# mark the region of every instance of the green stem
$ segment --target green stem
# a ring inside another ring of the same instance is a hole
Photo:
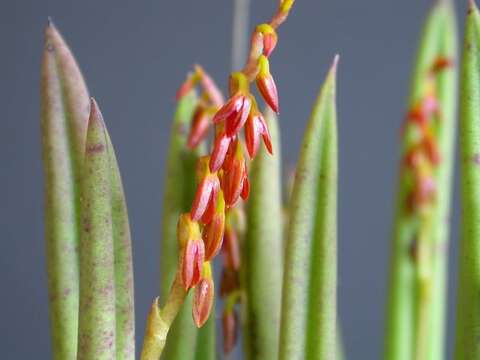
[[[79,242],[80,200],[81,175],[89,106],[88,93],[80,71],[70,50],[53,24],[49,23],[45,31],[45,44],[43,56],[41,84],[41,97],[42,117],[41,124],[43,157],[45,180],[45,236],[49,297],[49,306],[53,359],[75,359],[77,351],[77,339],[79,292],[78,246]]]
[[[295,182],[291,201],[284,272],[279,355],[279,360],[314,359],[333,359],[336,355],[336,191],[337,172],[336,157],[336,121],[335,98],[336,66],[337,58],[334,63],[321,90],[305,133],[296,173]]]
[[[468,15],[466,20],[461,81],[461,118],[460,122],[461,176],[461,235],[459,264],[460,268],[459,277],[456,332],[456,344],[455,359],[480,359],[480,343],[478,339],[480,335],[480,206],[480,111],[480,60],[479,56],[480,46],[480,14],[474,2],[470,0]]]
[[[184,288],[179,275],[175,279],[164,307],[160,309],[159,304],[159,298],[156,298],[152,305],[148,317],[143,346],[141,356],[141,360],[158,360],[162,354],[167,338],[168,333],[173,322],[177,316],[184,303],[187,293]],[[191,347],[189,351],[193,351]]]
[[[276,359],[278,355],[279,327],[280,321],[281,294],[283,243],[283,229],[281,189],[281,161],[278,120],[271,111],[266,111],[266,121],[272,137],[274,155],[270,156],[263,147],[251,165],[251,192],[247,205],[247,230],[245,240],[244,258],[245,262],[247,299],[246,304],[246,324],[249,339],[244,339],[248,345],[248,359]]]

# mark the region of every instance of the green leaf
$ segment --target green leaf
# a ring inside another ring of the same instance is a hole
[[[461,207],[462,211],[461,224],[461,235],[459,265],[459,279],[456,332],[456,344],[455,359],[475,359],[480,358],[480,344],[478,340],[480,325],[480,269],[478,265],[480,260],[480,104],[480,15],[475,3],[470,0],[468,14],[466,19],[461,80],[461,117],[460,121],[461,187]]]
[[[277,118],[271,111],[267,111],[264,116],[271,134],[274,156],[270,156],[263,146],[250,167],[251,191],[247,206],[247,229],[245,241],[244,257],[246,264],[246,279],[247,293],[245,333],[246,355],[247,359],[277,359],[278,353],[283,259],[283,228],[281,186],[281,164],[280,143]]]
[[[335,91],[337,57],[321,90],[305,133],[298,164],[290,207],[290,217],[287,235],[287,242],[285,255],[279,359],[283,360],[304,359],[332,359],[336,357],[336,288],[337,266],[336,250],[337,176],[337,145]]]
[[[110,168],[112,220],[114,249],[115,291],[116,313],[116,359],[119,360],[135,359],[135,330],[133,272],[131,241],[130,230],[126,202],[120,172],[112,143],[107,130],[105,128],[105,134],[107,141],[107,150],[109,157]]]
[[[408,194],[411,188],[411,175],[403,166],[400,172],[393,232],[389,286],[389,298],[387,306],[387,324],[385,354],[387,360],[409,360],[418,357],[429,360],[438,360],[443,358],[445,341],[444,337],[445,321],[447,256],[448,242],[452,171],[456,125],[455,119],[456,105],[456,69],[448,68],[435,75],[434,84],[442,117],[436,130],[435,137],[441,156],[441,161],[434,174],[437,190],[436,202],[431,211],[432,222],[430,226],[431,230],[425,238],[428,243],[428,264],[421,260],[413,262],[411,254],[412,243],[418,236],[418,224],[420,220],[406,211]],[[452,5],[447,1],[437,1],[426,20],[413,74],[409,102],[409,108],[413,107],[425,93],[426,89],[429,85],[428,71],[439,57],[447,58],[456,62],[456,28]],[[422,267],[427,268],[428,280],[421,285],[417,275]],[[402,156],[411,144],[411,138],[404,136]],[[422,294],[421,286],[427,289],[428,295]]]
[[[53,359],[74,359],[77,351],[77,339],[79,292],[78,255],[80,212],[80,187],[89,105],[88,93],[80,71],[73,56],[61,36],[52,23],[49,23],[45,31],[45,45],[43,55],[41,86],[41,96],[42,118],[41,123],[43,156],[45,180],[45,234],[49,297],[49,305]]]
[[[90,115],[88,125],[82,183],[81,202],[82,227],[80,239],[80,294],[78,348],[77,360],[111,359],[116,357],[116,311],[115,296],[114,237],[112,213],[112,193],[110,156],[108,150],[108,142],[103,118],[94,100],[92,98]]]

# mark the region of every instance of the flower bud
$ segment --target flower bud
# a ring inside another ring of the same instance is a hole
[[[271,74],[269,70],[269,63],[267,58],[263,55],[258,59],[259,71],[256,78],[257,87],[265,101],[274,112],[279,113],[278,94],[277,90],[276,85]]]
[[[197,285],[200,280],[201,273],[204,260],[204,244],[200,237],[200,239],[189,239],[184,249],[181,259],[181,267],[182,281],[185,288],[187,290]]]
[[[211,274],[211,266],[209,262],[205,262],[203,265],[202,277],[198,284],[195,287],[193,300],[192,315],[195,323],[198,328],[202,327],[208,319],[212,308],[214,297],[214,285]]]
[[[231,269],[237,272],[240,268],[240,250],[237,235],[234,230],[231,226],[226,226],[225,229],[223,244],[223,256],[224,264],[225,268]]]
[[[202,233],[202,237],[205,245],[205,259],[208,261],[212,259],[219,251],[221,249],[223,240],[225,224],[225,204],[223,196],[223,192],[220,190],[218,193],[215,213],[210,223],[205,226]]]
[[[191,125],[190,133],[187,142],[187,146],[192,149],[196,147],[206,136],[210,125],[210,117],[204,106],[198,105],[194,113]]]
[[[225,160],[226,155],[230,145],[233,139],[224,132],[217,135],[215,139],[213,150],[210,159],[209,166],[211,172],[217,172],[222,166]]]

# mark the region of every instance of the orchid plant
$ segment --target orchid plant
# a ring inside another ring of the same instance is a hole
[[[337,188],[338,166],[336,78],[339,56],[335,57],[314,106],[305,133],[290,191],[283,192],[278,120],[279,96],[269,65],[278,41],[278,30],[293,8],[294,0],[281,0],[271,20],[254,28],[244,67],[229,74],[227,99],[203,66],[195,65],[176,93],[177,107],[173,121],[165,183],[163,208],[160,294],[151,305],[141,351],[142,360],[212,360],[217,358],[215,313],[221,313],[221,336],[225,356],[236,347],[241,330],[245,359],[340,359],[344,355],[337,325]],[[51,20],[46,27],[42,69],[42,140],[45,177],[46,250],[52,346],[54,359],[135,359],[133,270],[128,213],[115,152],[98,104],[89,94],[75,58]],[[411,92],[401,133],[400,170],[393,235],[386,323],[385,360],[440,360],[444,357],[447,247],[456,126],[455,118],[457,97],[456,74],[458,63],[455,18],[450,0],[436,0],[426,21],[413,74]],[[479,292],[480,232],[479,158],[480,124],[480,13],[473,0],[469,0],[462,68],[460,136],[461,140],[462,230],[456,349],[455,359],[476,359],[480,354],[477,334],[480,322]]]

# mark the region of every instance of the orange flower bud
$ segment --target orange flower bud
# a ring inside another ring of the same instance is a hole
[[[250,185],[247,172],[245,172],[244,178],[242,186],[242,190],[240,194],[240,195],[243,200],[247,200],[250,192]]]
[[[222,317],[223,344],[223,348],[224,354],[228,354],[232,351],[235,346],[237,340],[238,328],[238,320],[236,312],[233,308],[229,311],[224,311]]]
[[[202,237],[205,245],[205,259],[208,261],[214,257],[218,253],[222,246],[225,224],[225,204],[223,196],[223,192],[221,190],[218,192],[217,203],[215,213],[210,223],[205,226],[202,233]]]
[[[239,151],[241,151],[241,145],[237,137],[235,137],[230,144],[222,167],[225,172],[226,172],[230,171],[233,165],[233,162],[235,158],[235,155],[238,150],[240,147]]]
[[[240,269],[240,251],[237,234],[235,232],[230,226],[226,226],[224,235],[223,246],[223,254],[224,264],[225,268],[231,269],[237,271]]]
[[[222,166],[225,160],[226,155],[230,145],[233,139],[224,132],[216,136],[213,149],[210,160],[209,165],[211,172],[217,172]]]
[[[220,185],[218,177],[216,173],[212,173],[208,172],[208,173],[201,181],[199,185],[193,202],[192,207],[190,212],[192,220],[197,221],[202,218],[202,217],[207,210],[209,205],[215,209],[216,198]],[[201,220],[205,222],[205,218]],[[212,211],[210,208],[210,212]]]
[[[196,109],[192,120],[190,132],[187,143],[187,146],[192,149],[196,147],[206,136],[210,125],[210,116],[206,110],[203,106],[199,105]]]
[[[229,99],[217,112],[212,119],[213,123],[218,123],[232,116],[236,116],[243,107],[244,96],[239,93]]]
[[[242,191],[247,169],[246,163],[240,146],[238,144],[231,164],[231,168],[227,171],[225,173],[223,177],[222,188],[224,192],[225,201],[228,206],[233,206],[237,201]]]
[[[204,244],[200,237],[200,239],[189,239],[185,247],[181,259],[181,271],[183,284],[186,290],[188,290],[196,285],[200,280],[201,273],[204,260]]]
[[[271,138],[266,124],[262,114],[260,112],[256,112],[250,115],[245,125],[245,140],[247,151],[251,159],[255,157],[258,150],[261,135],[267,149],[270,154],[272,154],[272,147]]]
[[[258,89],[265,101],[274,112],[278,113],[279,111],[278,93],[277,90],[276,85],[271,74],[269,70],[269,64],[268,60],[266,56],[262,55],[259,59],[258,63],[259,67],[259,71],[256,78],[256,83]]]
[[[241,107],[238,112],[234,113],[230,116],[226,118],[225,123],[226,132],[228,136],[233,136],[237,134],[239,130],[243,127],[249,115],[252,105],[252,100],[250,96],[242,96],[243,102]]]
[[[209,262],[205,262],[203,266],[202,277],[201,279],[195,288],[193,300],[192,315],[195,323],[198,328],[202,327],[208,319],[212,308],[214,297],[214,285],[211,274],[211,266]]]

